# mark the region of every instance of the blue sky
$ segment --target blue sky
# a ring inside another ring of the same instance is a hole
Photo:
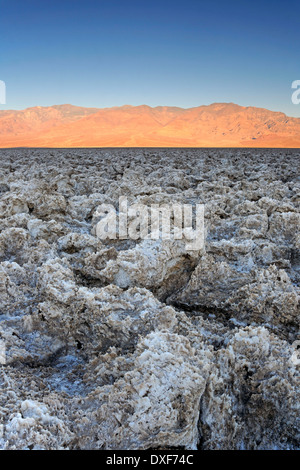
[[[162,0],[158,1],[112,0],[60,0],[0,0],[0,79],[7,83],[7,105],[0,105],[0,109],[20,109],[38,105],[43,106],[67,103],[91,107],[103,107],[146,104],[153,106],[161,105],[191,107],[214,102],[234,102],[241,105],[263,107],[284,112],[289,115],[300,117],[300,105],[293,105],[291,101],[291,83],[300,78],[300,1],[230,1]]]

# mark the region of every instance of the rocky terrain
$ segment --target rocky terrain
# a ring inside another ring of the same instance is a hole
[[[218,149],[137,149],[13,149],[0,151],[0,347],[0,449],[299,449],[299,348],[300,214],[300,150]],[[192,253],[183,251],[181,240],[100,240],[96,235],[96,208],[103,203],[118,205],[118,196],[126,196],[130,203],[205,203],[206,247]]]
[[[265,147],[300,148],[300,118],[287,117],[284,113],[271,111],[263,108],[239,106],[233,103],[213,103],[213,104],[187,108],[163,106],[151,107],[146,105],[134,106],[127,105],[109,108],[85,108],[67,104],[44,107],[38,106],[21,110],[0,110],[0,148],[23,147],[214,147]]]

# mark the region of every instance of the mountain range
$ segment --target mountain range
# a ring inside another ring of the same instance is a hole
[[[79,107],[68,104],[45,107],[38,106],[21,110],[0,110],[0,148],[17,147],[283,147],[300,147],[300,118],[287,117],[283,112],[276,112],[261,108],[240,106],[233,103],[215,103],[213,104],[190,108],[169,107],[165,106],[151,107],[146,105],[134,106],[128,105],[103,109]]]

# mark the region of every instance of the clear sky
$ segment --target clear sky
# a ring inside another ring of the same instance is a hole
[[[104,107],[146,104],[153,106],[161,105],[190,107],[217,102],[232,102],[246,106],[256,106],[284,112],[289,115],[300,117],[300,105],[293,105],[291,101],[291,83],[295,80],[300,80],[300,1],[227,0],[223,1],[181,0],[59,0],[0,0],[0,79],[7,83],[7,105],[0,105],[0,109],[20,109],[38,105],[43,106],[67,103],[90,107]]]

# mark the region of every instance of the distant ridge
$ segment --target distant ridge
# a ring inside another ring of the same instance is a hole
[[[147,105],[135,106],[128,105],[103,109],[79,107],[68,104],[45,107],[38,106],[19,111],[15,110],[0,111],[0,147],[166,147],[267,147],[300,148],[300,118],[287,117],[284,113],[271,111],[261,108],[245,107],[232,103],[214,103],[214,104],[186,109],[175,107],[159,106],[153,108]]]

